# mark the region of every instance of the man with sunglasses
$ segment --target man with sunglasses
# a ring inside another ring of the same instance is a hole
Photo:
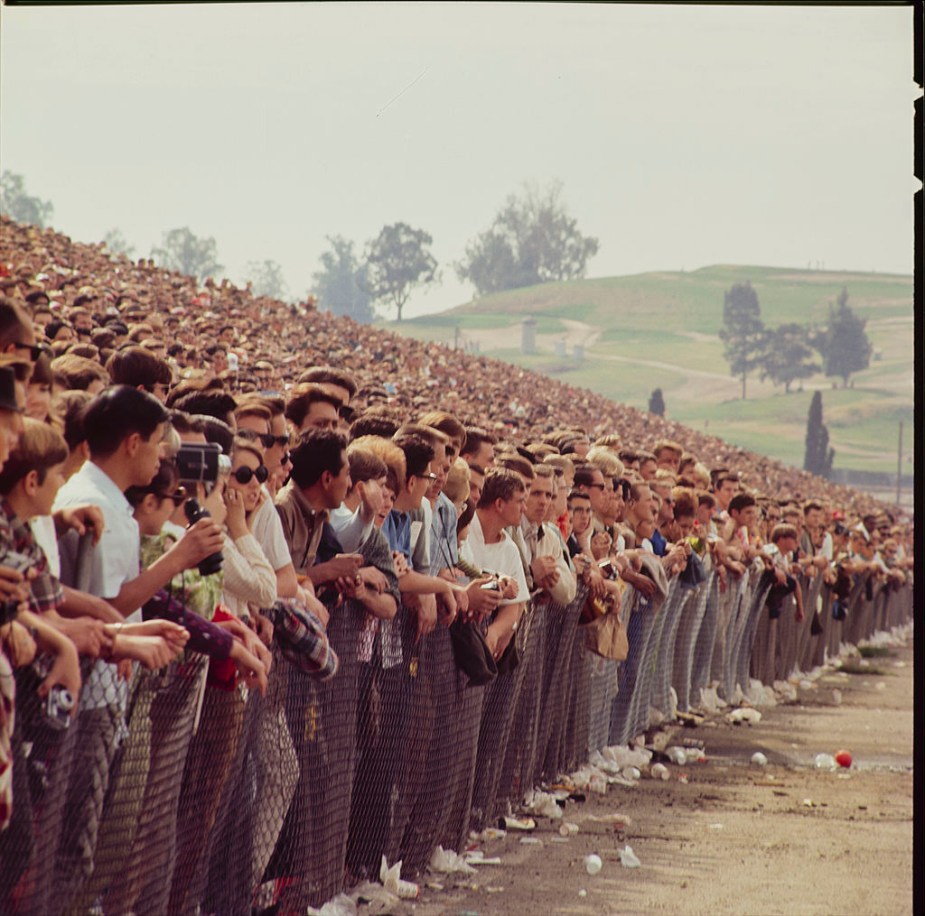
[[[37,344],[33,323],[22,301],[6,296],[0,296],[0,353],[28,359],[34,363],[44,349]]]

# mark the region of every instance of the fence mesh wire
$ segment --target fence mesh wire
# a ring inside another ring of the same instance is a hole
[[[818,577],[802,581],[806,617],[798,622],[791,597],[773,619],[766,604],[770,581],[760,573],[724,583],[709,569],[704,583],[688,589],[674,581],[660,607],[627,589],[623,606],[630,649],[623,663],[599,658],[587,650],[577,621],[587,595],[583,584],[570,605],[535,604],[517,668],[475,688],[455,666],[449,632],[443,627],[418,642],[413,615],[400,608],[396,620],[379,622],[366,652],[357,648],[371,627],[362,606],[349,600],[333,608],[327,634],[341,661],[336,678],[320,683],[296,668],[276,649],[267,695],[223,689],[211,679],[208,659],[192,653],[159,672],[135,671],[129,683],[116,680],[111,666],[85,666],[80,711],[69,728],[53,729],[37,694],[42,668],[33,666],[17,670],[13,818],[0,837],[0,913],[141,914],[304,912],[358,881],[377,875],[382,855],[411,875],[425,868],[436,845],[460,849],[469,831],[493,823],[537,784],[551,782],[580,765],[596,749],[629,742],[649,726],[653,711],[670,716],[673,693],[682,712],[698,706],[703,688],[715,686],[728,701],[749,691],[751,677],[767,685],[819,664],[843,647],[912,618],[912,586],[897,587],[859,575],[852,587],[844,620],[833,614],[832,590]]]

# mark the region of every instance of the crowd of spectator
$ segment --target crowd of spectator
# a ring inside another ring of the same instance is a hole
[[[437,630],[467,627],[487,648],[487,678],[509,676],[517,664],[518,630],[539,595],[566,607],[582,588],[605,615],[629,588],[650,598],[660,581],[713,568],[725,587],[758,569],[774,577],[767,607],[772,618],[789,594],[802,618],[801,581],[820,575],[839,599],[861,572],[897,588],[913,575],[911,520],[864,495],[593,394],[489,359],[407,339],[319,311],[311,301],[293,307],[222,281],[205,283],[3,218],[0,240],[0,592],[3,599],[0,734],[0,911],[16,911],[54,819],[21,772],[41,762],[68,816],[48,877],[61,912],[193,912],[208,840],[234,771],[250,697],[267,695],[285,665],[321,682],[338,678],[338,660],[325,631],[352,608],[351,653],[360,662],[359,720],[375,692],[369,685],[417,657],[415,647]],[[173,821],[141,824],[127,848],[120,848],[108,816],[120,802],[142,812],[145,796],[126,802],[118,793],[125,769],[113,766],[127,733],[151,755],[146,792],[170,780],[157,750],[184,733],[190,741],[176,778]],[[80,734],[68,772],[54,774],[54,755],[37,762],[32,738],[52,717]],[[282,817],[264,826],[250,864],[255,889],[289,837]],[[353,812],[347,865],[357,877],[378,867],[375,845],[355,838],[367,825]],[[139,673],[169,668],[196,685],[179,699]],[[388,810],[387,785],[365,785],[363,797]],[[293,745],[286,723],[274,722],[281,754]],[[151,864],[161,848],[172,849],[167,876]],[[295,779],[278,790],[288,799],[302,790]],[[125,879],[106,883],[107,868]]]

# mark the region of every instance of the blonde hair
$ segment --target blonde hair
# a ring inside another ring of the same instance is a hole
[[[623,463],[615,453],[609,447],[597,445],[591,448],[588,452],[585,460],[600,470],[606,477],[615,478],[619,478],[623,476],[625,472],[625,468]]]
[[[455,504],[461,503],[468,499],[470,493],[469,468],[464,459],[457,458],[449,469],[443,491],[450,500]]]

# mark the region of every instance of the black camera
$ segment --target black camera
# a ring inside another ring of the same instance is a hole
[[[15,552],[10,552],[0,556],[0,564],[20,572],[25,576],[26,571],[33,565],[33,560],[26,555]],[[0,602],[0,625],[4,625],[17,617],[19,603],[14,601]]]
[[[71,718],[71,713],[74,708],[75,702],[73,695],[64,686],[58,685],[51,688],[48,695],[45,709],[46,721],[49,726],[56,730],[63,730],[69,727]]]
[[[230,472],[231,464],[230,459],[222,453],[221,448],[215,443],[183,443],[176,456],[175,461],[181,482],[213,484],[217,481],[220,475],[226,475]]]
[[[188,521],[191,526],[203,518],[211,517],[210,513],[195,499],[190,498],[184,504],[184,511]],[[223,563],[223,554],[219,551],[203,559],[198,566],[199,573],[204,576],[211,575],[221,570]]]

